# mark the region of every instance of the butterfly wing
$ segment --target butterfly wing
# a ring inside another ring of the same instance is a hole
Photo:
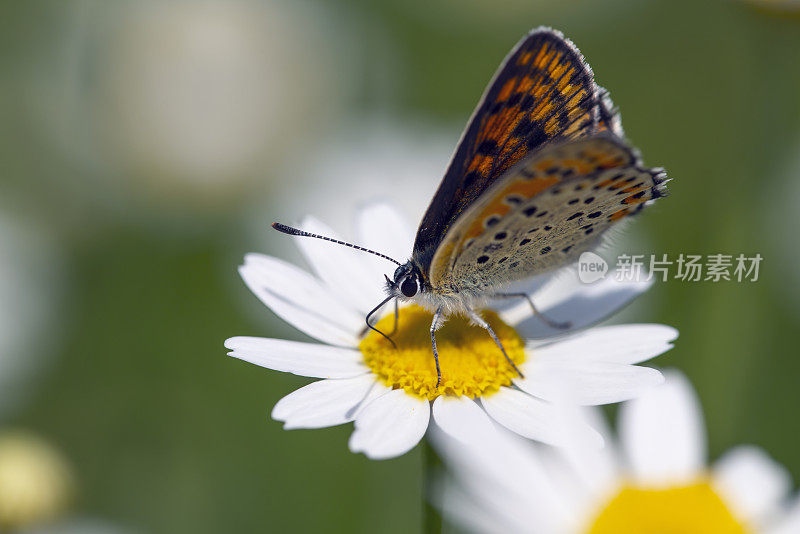
[[[429,275],[431,284],[440,291],[478,291],[556,269],[575,261],[581,253],[594,247],[603,233],[622,219],[642,209],[651,200],[664,195],[664,170],[644,168],[635,153],[625,142],[607,132],[584,138],[553,143],[522,161],[499,179],[465,211],[447,233],[432,261]]]
[[[445,234],[463,211],[512,166],[536,149],[557,138],[574,138],[594,130],[599,120],[598,89],[593,80],[592,72],[575,46],[558,32],[543,28],[532,31],[511,52],[501,66],[478,105],[460,142],[448,169],[418,229],[413,254],[423,271],[427,272],[430,260]]]
[[[595,130],[597,132],[609,131],[619,138],[624,139],[625,137],[618,108],[614,104],[608,91],[602,87],[596,86],[598,93],[598,124]]]

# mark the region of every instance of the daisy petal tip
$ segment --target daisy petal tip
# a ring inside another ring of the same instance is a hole
[[[646,367],[642,367],[645,369],[649,369],[653,372],[650,373],[653,386],[658,386],[662,385],[666,382],[666,378],[660,370],[652,368]]]
[[[284,409],[284,407],[280,401],[273,407],[268,417],[272,419],[279,422],[286,422],[288,415]]]
[[[587,422],[577,422],[564,429],[564,433],[560,436],[554,444],[555,446],[569,448],[574,447],[576,443],[580,443],[589,450],[595,451],[604,449],[606,445],[606,441],[602,433]]]
[[[773,515],[786,500],[791,490],[792,484],[791,476],[787,469],[778,463],[761,448],[753,445],[740,445],[728,451],[715,464],[713,470],[714,483],[729,501],[736,504],[736,508],[756,522]]]
[[[248,281],[251,277],[249,270],[250,272],[250,267],[246,265],[242,265],[237,268],[237,271],[240,277],[245,283],[246,286]]]
[[[240,274],[243,274],[243,271],[248,270],[254,267],[258,264],[268,262],[274,258],[265,254],[250,252],[246,253],[243,259],[245,261],[238,268]]]
[[[679,336],[679,332],[676,328],[666,325],[660,325],[663,332],[663,337],[665,342],[672,342],[676,340]]]
[[[588,446],[594,450],[603,450],[606,446],[606,441],[602,434],[596,429],[591,427],[587,427],[586,437]]]
[[[231,350],[225,354],[227,355],[225,356],[236,359],[244,361],[247,361],[235,350]]]
[[[243,258],[243,262],[239,267],[240,270],[244,267],[253,262],[257,261],[257,260],[261,255],[257,253],[249,252],[245,254]]]
[[[654,386],[658,386],[664,384],[666,380],[665,372],[663,372],[659,369],[642,365],[628,365],[628,368],[632,368],[636,371],[638,380],[640,380],[643,386],[647,387]]]
[[[667,381],[665,375],[659,370],[654,368],[642,366],[636,366],[638,373],[639,387],[632,391],[630,393],[627,397],[620,400],[619,402],[626,400],[633,400],[643,395],[646,395],[654,389],[662,387]]]
[[[655,280],[653,279],[646,279],[642,281],[636,281],[630,286],[639,294],[643,293],[650,290],[654,286]]]
[[[351,452],[355,454],[362,454],[371,460],[383,460],[392,458],[397,455],[389,455],[372,451],[368,446],[364,439],[364,435],[357,430],[351,434],[351,435],[348,441],[348,447]]]
[[[229,357],[233,355],[233,351],[235,351],[236,345],[241,339],[240,335],[235,337],[232,337],[225,340],[223,344],[225,348],[230,350],[231,352],[228,353]]]

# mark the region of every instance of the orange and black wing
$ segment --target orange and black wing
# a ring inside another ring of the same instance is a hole
[[[619,138],[624,139],[625,137],[618,108],[616,107],[611,99],[608,91],[602,87],[596,86],[597,91],[598,109],[598,122],[595,133],[610,132]]]
[[[594,82],[591,70],[576,47],[558,32],[551,29],[536,29],[526,36],[508,55],[476,108],[448,169],[419,227],[412,256],[426,272],[436,248],[459,215],[499,177],[514,164],[543,145],[554,140],[580,137],[595,130],[600,122],[599,90]]]

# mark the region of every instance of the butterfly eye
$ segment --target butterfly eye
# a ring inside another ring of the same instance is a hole
[[[418,287],[417,282],[415,277],[411,276],[405,278],[401,284],[400,289],[404,296],[409,297],[413,297],[417,293]]]

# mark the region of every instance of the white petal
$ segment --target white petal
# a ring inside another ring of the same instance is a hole
[[[533,360],[538,361],[550,360],[561,361],[569,359],[636,364],[652,358],[672,348],[672,343],[678,336],[678,331],[670,326],[656,324],[635,324],[631,325],[618,325],[598,327],[546,345],[532,347]]]
[[[410,255],[412,250],[414,238],[414,230],[405,216],[391,204],[381,202],[369,204],[359,211],[357,225],[360,244],[365,247],[382,253],[403,263]],[[391,276],[395,267],[386,260],[370,255],[365,255],[378,275],[385,273]]]
[[[324,281],[330,290],[362,313],[366,313],[385,297],[383,293],[384,278],[367,267],[364,257],[365,253],[349,247],[307,237],[295,237],[296,243],[319,278]],[[303,230],[335,239],[340,239],[329,227],[312,217],[306,217],[300,226]]]
[[[342,424],[353,420],[364,406],[379,396],[388,392],[389,388],[377,382],[373,374],[365,374],[353,378],[320,380],[303,387],[282,398],[274,407],[271,415],[273,419],[285,422],[284,429],[311,428],[321,428]]]
[[[227,339],[224,346],[232,351],[227,354],[260,366],[297,375],[320,378],[348,378],[366,373],[369,369],[364,365],[362,356],[357,350],[316,344],[277,339],[250,337],[236,337]]]
[[[579,281],[576,270],[572,268],[557,276],[540,291],[531,296],[537,308],[550,318],[557,321],[568,321],[571,325],[569,331],[578,330],[594,324],[614,314],[648,289],[653,282],[617,281],[613,275],[592,284],[585,284]],[[526,303],[522,303],[511,313],[504,315],[517,329],[523,336],[530,339],[550,337],[556,335],[563,335],[565,331],[552,328],[528,312],[522,316]]]
[[[482,405],[489,415],[496,421],[510,430],[524,437],[553,445],[563,445],[570,438],[576,434],[598,447],[602,446],[602,438],[599,433],[577,421],[570,421],[558,406],[532,397],[526,393],[513,389],[502,387],[498,392],[480,399]]]
[[[509,324],[516,324],[522,320],[527,318],[531,315],[531,310],[529,304],[521,298],[504,298],[492,301],[491,309],[496,309]],[[509,293],[524,293],[528,295],[535,295],[549,284],[553,282],[556,277],[560,276],[560,272],[549,272],[540,274],[518,281],[512,282],[504,286],[504,292]]]
[[[434,419],[438,427],[454,438],[467,443],[472,443],[486,438],[487,434],[495,432],[495,427],[483,409],[474,401],[467,397],[438,396],[432,404],[432,411]]]
[[[554,529],[558,526],[562,527],[580,512],[575,510],[575,503],[563,492],[558,491],[543,461],[541,447],[501,427],[481,440],[469,442],[459,441],[443,431],[436,425],[430,435],[431,441],[463,490],[463,494],[458,496],[463,505],[475,507],[475,515],[514,523],[516,527],[505,531],[518,532],[564,532]]]
[[[595,491],[583,481],[570,463],[568,458],[562,455],[563,451],[581,440],[568,440],[566,447],[541,447],[542,463],[547,472],[553,486],[554,492],[563,496],[563,499],[571,505],[571,513],[569,517],[569,528],[564,528],[563,531],[573,533],[584,532],[585,526],[590,524],[596,514],[597,504],[606,502],[609,497],[609,487],[603,486],[599,492]],[[589,448],[596,453],[605,449]],[[588,461],[595,458],[593,454],[584,460]]]
[[[363,317],[322,286],[318,280],[293,265],[275,258],[258,254],[248,254],[245,259],[245,264],[238,269],[248,288],[267,306],[275,313],[299,330],[323,342],[335,345],[355,346],[359,343],[357,335],[363,324]]]
[[[514,379],[514,384],[534,396],[551,401],[567,401],[582,405],[599,405],[619,402],[635,398],[651,388],[665,382],[662,375],[657,369],[624,364],[588,361],[558,360],[551,360],[543,362],[534,361],[523,368],[524,378]]]
[[[800,530],[800,497],[796,497],[791,504],[788,505],[786,510],[774,525],[767,529],[764,529],[765,534],[797,534]]]
[[[349,447],[352,452],[362,452],[371,459],[385,459],[402,455],[414,447],[424,435],[428,425],[430,416],[430,402],[408,394],[403,389],[398,389],[381,396],[367,405],[355,420],[355,429],[349,440]]]
[[[705,470],[706,444],[702,413],[694,391],[684,376],[676,371],[665,372],[666,383],[652,389],[640,397],[622,405],[619,417],[619,431],[623,448],[626,454],[632,474],[639,483],[651,485],[665,485],[692,481]]]
[[[748,521],[753,525],[759,525],[779,510],[791,487],[791,478],[787,470],[771,458],[760,448],[753,446],[740,446],[729,451],[714,464],[713,475],[714,486],[720,492],[735,515]]]
[[[440,507],[444,516],[452,523],[459,526],[466,532],[478,534],[503,534],[511,532],[522,532],[526,530],[533,532],[548,532],[548,530],[537,529],[529,522],[523,522],[524,517],[517,508],[513,508],[513,503],[505,509],[498,510],[494,502],[489,501],[483,496],[475,495],[460,483],[447,476],[442,491],[442,502]],[[488,498],[492,500],[497,500],[497,493],[489,493]],[[507,499],[503,504],[509,504]]]
[[[577,439],[571,440],[564,448],[555,449],[562,453],[577,477],[586,489],[589,496],[596,503],[606,496],[609,490],[613,488],[621,480],[618,450],[613,438],[607,421],[601,409],[593,407],[580,408],[580,415],[585,418],[586,424],[600,433],[603,438],[605,446],[601,448],[592,447],[583,441]]]

